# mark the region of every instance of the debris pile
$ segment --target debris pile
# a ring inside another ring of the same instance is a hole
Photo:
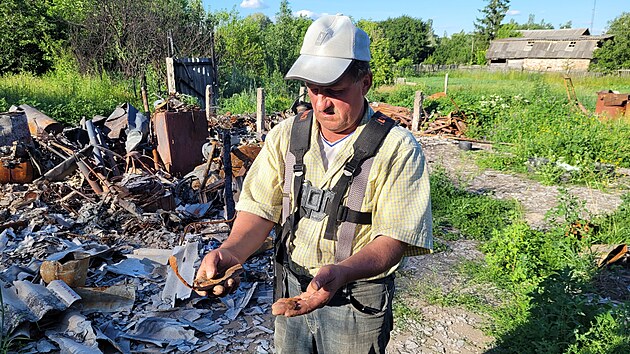
[[[468,127],[466,122],[468,119],[465,114],[451,97],[442,92],[425,97],[426,100],[434,100],[444,97],[448,97],[456,109],[450,112],[446,115],[438,115],[434,112],[428,113],[421,107],[419,126],[419,133],[426,135],[442,135],[456,137],[464,137]],[[369,105],[376,111],[378,111],[396,120],[400,126],[410,129],[412,128],[412,114],[411,110],[405,107],[395,106],[389,104],[378,102],[373,102]]]
[[[65,127],[33,107],[22,105],[0,115],[0,287],[3,312],[2,337],[13,344],[11,348],[23,353],[69,352],[93,353],[106,352],[271,352],[272,325],[270,311],[272,300],[272,273],[270,247],[265,248],[243,265],[240,289],[225,298],[200,297],[179,279],[191,284],[202,255],[219,246],[226,239],[244,175],[261,148],[255,134],[255,118],[231,115],[206,119],[205,112],[184,104],[173,96],[156,105],[152,115],[141,112],[129,104],[118,106],[109,117],[97,116],[74,127]],[[169,265],[170,257],[178,267],[177,275]]]
[[[378,111],[395,120],[402,126],[408,128],[412,127],[412,115],[411,110],[405,107],[395,106],[389,104],[378,102],[373,102],[369,104],[374,111]]]

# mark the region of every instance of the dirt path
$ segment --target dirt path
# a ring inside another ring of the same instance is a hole
[[[476,241],[462,240],[463,241],[446,242],[449,250],[435,254],[408,259],[397,282],[401,295],[397,300],[414,309],[421,309],[419,318],[398,322],[387,350],[389,354],[434,353],[482,353],[492,346],[493,338],[484,334],[483,329],[488,323],[487,319],[460,308],[448,308],[428,304],[419,293],[428,294],[435,288],[445,293],[453,289],[489,294],[491,289],[473,289],[455,270],[455,266],[465,260],[472,260],[482,258],[483,254],[477,250]],[[470,191],[491,194],[498,199],[515,199],[523,206],[525,220],[534,228],[544,228],[545,213],[557,204],[558,188],[554,186],[544,186],[537,182],[522,177],[496,171],[479,169],[467,154],[476,152],[466,153],[458,149],[457,143],[442,138],[422,137],[421,141],[431,169],[440,164],[454,180],[459,181]],[[584,207],[595,215],[614,211],[621,203],[621,191],[605,192],[585,187],[569,187],[569,193],[586,202]],[[473,149],[490,149],[491,147],[473,143]]]

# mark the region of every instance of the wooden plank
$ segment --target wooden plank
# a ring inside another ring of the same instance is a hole
[[[174,61],[172,57],[167,57],[166,59],[167,77],[167,85],[168,93],[171,94],[175,94],[176,92],[176,85],[175,74]]]
[[[259,139],[262,135],[264,126],[265,110],[265,97],[264,88],[257,88],[257,110],[256,129]]]
[[[411,128],[412,132],[416,132],[419,131],[420,121],[421,116],[423,109],[423,95],[422,91],[416,91],[415,93],[414,106]]]

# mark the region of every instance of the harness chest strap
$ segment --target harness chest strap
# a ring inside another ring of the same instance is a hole
[[[352,246],[357,224],[371,224],[371,213],[361,212],[360,209],[364,199],[367,182],[373,160],[385,137],[395,124],[393,120],[376,111],[353,145],[354,153],[352,158],[344,165],[344,173],[332,190],[334,194],[333,200],[328,205],[326,209],[328,217],[324,239],[333,240],[337,231],[337,225],[340,221],[337,248],[335,254],[335,262],[340,262],[350,256],[352,252]],[[290,148],[285,157],[285,168],[283,192],[282,223],[285,230],[281,236],[286,239],[281,240],[287,250],[295,229],[301,216],[300,207],[291,209],[290,194],[292,185],[294,200],[300,200],[306,171],[303,162],[303,157],[310,146],[310,135],[312,123],[312,109],[295,117],[291,134]],[[345,207],[340,202],[350,187]]]

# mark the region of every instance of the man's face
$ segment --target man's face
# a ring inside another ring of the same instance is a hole
[[[356,82],[351,78],[346,75],[340,80],[334,84],[329,86],[321,86],[313,84],[307,84],[308,92],[313,108],[315,117],[319,124],[325,138],[330,139],[338,138],[338,135],[350,134],[356,128],[364,107],[364,97],[371,86],[372,82],[372,75],[368,74]]]

